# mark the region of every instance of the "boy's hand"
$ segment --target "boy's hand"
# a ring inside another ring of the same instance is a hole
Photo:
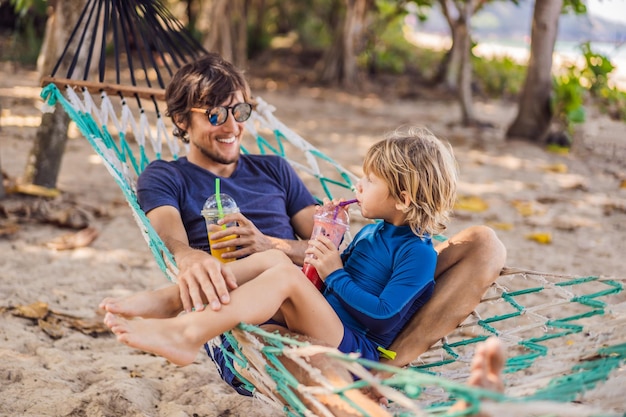
[[[328,275],[337,270],[343,268],[343,264],[340,257],[339,250],[336,248],[331,240],[325,236],[321,235],[315,239],[309,240],[309,246],[305,253],[313,255],[313,258],[306,258],[305,262],[311,264],[317,271],[321,279],[325,280]]]

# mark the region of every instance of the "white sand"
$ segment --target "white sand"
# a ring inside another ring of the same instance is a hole
[[[457,103],[427,99],[386,101],[377,97],[361,97],[319,89],[298,88],[258,94],[278,108],[277,115],[284,123],[358,173],[363,152],[386,131],[405,123],[424,124],[454,145],[461,169],[461,195],[481,198],[489,206],[484,212],[458,211],[449,234],[472,224],[491,223],[509,250],[509,265],[561,273],[624,276],[623,245],[626,218],[625,125],[594,113],[578,134],[575,154],[557,155],[526,143],[504,141],[503,133],[515,114],[515,105],[495,101],[475,103],[480,117],[495,124],[493,129],[467,129],[452,124],[460,119]],[[5,310],[0,318],[0,416],[270,416],[276,413],[251,399],[239,396],[221,381],[206,356],[200,353],[195,363],[180,369],[165,360],[127,348],[107,333],[94,338],[61,324],[62,337],[54,340],[41,330],[33,320],[15,317]],[[69,231],[52,225],[25,221],[12,215],[20,230],[0,240],[0,306],[7,308],[42,301],[57,313],[65,313],[98,323],[97,304],[105,296],[118,296],[167,284],[138,232],[121,193],[82,137],[72,138],[68,143],[58,185],[67,199],[91,213],[100,210],[102,214],[91,218],[90,224],[99,230],[99,236],[89,247],[59,252],[47,248],[45,243]],[[0,134],[0,161],[3,169],[11,178],[21,177],[33,141],[39,106],[36,74],[5,65],[0,80],[1,127]],[[530,233],[551,233],[552,243],[544,245],[526,237]],[[0,204],[15,203],[12,197]],[[624,395],[608,390],[609,396]]]

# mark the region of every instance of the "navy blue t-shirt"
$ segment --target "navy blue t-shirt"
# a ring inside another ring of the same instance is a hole
[[[243,215],[255,224],[260,231],[269,236],[285,239],[295,239],[296,235],[290,222],[292,216],[309,206],[317,203],[295,171],[284,158],[274,155],[241,155],[235,171],[229,178],[220,177],[221,192],[229,195],[234,199]],[[137,195],[140,206],[146,213],[155,208],[166,205],[176,207],[181,215],[191,247],[209,251],[206,226],[201,210],[207,198],[215,193],[215,180],[217,176],[209,171],[189,162],[185,156],[175,161],[156,160],[150,163],[139,177],[137,185]]]

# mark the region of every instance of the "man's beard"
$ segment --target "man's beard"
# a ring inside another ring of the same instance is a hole
[[[239,158],[239,153],[237,153],[235,157],[231,158],[226,158],[213,151],[205,149],[206,148],[196,145],[195,145],[201,152],[204,156],[217,163],[227,165],[237,162]]]

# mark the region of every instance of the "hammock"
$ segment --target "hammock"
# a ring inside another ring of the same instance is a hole
[[[509,268],[504,271],[472,315],[453,332],[404,369],[374,363],[328,348],[304,343],[290,337],[267,332],[256,326],[242,324],[224,336],[235,349],[223,353],[232,356],[241,371],[233,370],[256,397],[273,405],[285,415],[333,415],[338,406],[348,415],[371,415],[353,395],[355,389],[373,385],[392,401],[387,415],[463,415],[481,409],[493,414],[582,416],[615,414],[624,410],[623,393],[596,406],[578,404],[594,394],[593,387],[608,385],[626,361],[626,337],[616,338],[626,321],[623,278],[563,276]],[[168,279],[175,281],[177,271],[174,259],[152,227],[138,204],[135,193],[135,180],[151,159],[177,159],[184,151],[170,134],[171,128],[161,112],[165,86],[176,69],[206,52],[158,0],[89,0],[53,73],[43,80],[42,97],[50,111],[57,103],[67,112],[100,157],[123,193],[156,261]],[[355,176],[275,118],[272,106],[257,97],[259,103],[247,125],[248,135],[242,147],[243,152],[272,153],[287,158],[317,197],[350,196]],[[465,386],[475,345],[492,335],[499,335],[507,350],[506,375],[507,395]],[[342,386],[324,375],[311,362],[311,358],[322,356],[337,369],[345,370],[358,377],[354,383]],[[384,380],[375,379],[368,369],[382,369],[394,375]],[[449,407],[460,398],[470,404],[467,410],[451,412]],[[293,366],[314,382],[306,384],[294,376]],[[92,67],[97,67],[97,81],[91,81]],[[86,60],[82,69],[78,57]]]

